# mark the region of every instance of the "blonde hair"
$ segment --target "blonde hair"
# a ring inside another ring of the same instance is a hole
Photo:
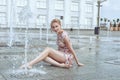
[[[58,23],[61,27],[61,21],[58,19],[53,19],[51,22],[51,28],[53,23]]]

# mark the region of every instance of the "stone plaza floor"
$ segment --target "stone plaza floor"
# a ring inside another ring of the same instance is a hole
[[[48,43],[46,43],[45,39],[41,40],[33,35],[29,36],[34,38],[32,38],[28,40],[27,49],[24,48],[25,46],[24,40],[16,38],[17,39],[11,47],[7,46],[7,41],[5,38],[3,40],[3,35],[5,35],[4,33],[0,33],[1,38],[0,47],[0,80],[120,80],[120,31],[101,31],[99,35],[99,39],[96,39],[96,35],[94,35],[94,31],[91,30],[87,31],[88,30],[82,31],[82,29],[79,33],[79,35],[77,38],[75,35],[71,35],[71,41],[73,44],[73,48],[74,48],[80,62],[85,64],[84,66],[80,67],[79,67],[74,63],[72,68],[68,69],[61,68],[52,66],[51,65],[47,63],[41,62],[33,66],[33,68],[28,70],[29,69],[19,69],[20,65],[26,62],[24,60],[29,61],[35,58],[38,54],[40,52],[46,47],[51,47],[57,49],[56,47],[58,47],[54,44],[55,40],[55,36],[50,37]]]

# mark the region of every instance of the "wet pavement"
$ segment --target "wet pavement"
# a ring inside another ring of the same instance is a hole
[[[96,35],[92,34],[95,32],[91,31],[80,31],[79,36],[75,37],[77,36],[71,35],[71,41],[73,44],[73,46],[80,62],[84,63],[85,65],[81,67],[78,67],[74,62],[74,66],[72,68],[68,69],[61,68],[52,66],[51,65],[47,63],[41,62],[33,66],[33,69],[19,69],[19,66],[24,63],[26,58],[28,62],[29,61],[35,58],[38,54],[40,52],[47,46],[57,49],[55,44],[50,44],[53,43],[55,40],[55,36],[53,36],[50,38],[49,39],[49,43],[47,44],[44,37],[43,40],[39,40],[39,35],[35,37],[33,34],[30,37],[28,41],[27,54],[27,59],[25,56],[25,50],[24,46],[25,46],[23,36],[19,41],[19,39],[15,41],[12,47],[8,47],[5,41],[2,40],[4,39],[0,39],[1,40],[0,49],[0,80],[120,80],[120,31],[113,32],[109,32],[109,33],[106,31],[101,32],[100,35],[99,39],[96,39]]]

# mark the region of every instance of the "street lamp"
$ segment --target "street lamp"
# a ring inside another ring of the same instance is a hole
[[[99,37],[100,24],[99,26],[100,19],[100,11],[101,3],[105,2],[106,1],[108,0],[97,0],[98,13],[97,14],[97,25],[98,31],[97,40]]]
[[[100,4],[105,1],[108,1],[106,0],[97,0],[98,13],[97,18],[97,27],[101,27],[99,26],[100,14],[100,9],[101,5]]]

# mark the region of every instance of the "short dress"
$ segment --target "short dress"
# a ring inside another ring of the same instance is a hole
[[[57,40],[58,50],[64,53],[65,59],[66,57],[66,62],[64,63],[69,64],[69,63],[72,64],[73,56],[69,49],[67,47],[64,41],[64,38],[68,38],[69,40],[70,42],[70,40],[66,31],[61,32],[63,33],[57,35]]]

